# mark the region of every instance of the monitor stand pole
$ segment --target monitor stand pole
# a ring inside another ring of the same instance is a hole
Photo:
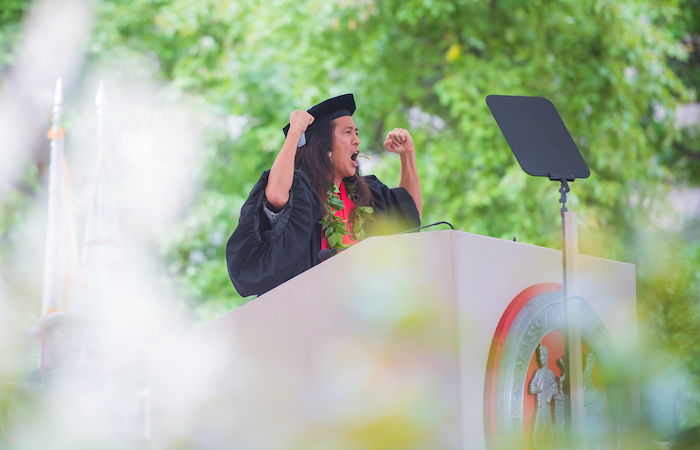
[[[564,390],[566,402],[566,424],[567,434],[572,443],[581,442],[585,426],[583,398],[583,377],[581,339],[580,301],[577,275],[578,271],[578,245],[577,216],[575,212],[566,210],[567,193],[571,190],[566,179],[560,179],[561,185],[560,189],[561,197],[562,238],[563,244],[562,256],[563,268],[563,298],[565,325],[565,350],[564,363],[566,375],[564,385]]]

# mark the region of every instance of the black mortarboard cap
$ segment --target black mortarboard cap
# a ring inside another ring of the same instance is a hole
[[[314,117],[314,122],[307,128],[306,132],[312,132],[317,126],[328,123],[337,118],[345,116],[352,116],[356,108],[353,94],[344,94],[324,101],[308,109],[307,112]],[[298,147],[305,145],[306,141],[304,132],[299,139]],[[286,136],[290,127],[289,122],[282,130]]]

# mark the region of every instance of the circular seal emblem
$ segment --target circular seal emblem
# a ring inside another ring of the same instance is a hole
[[[513,300],[505,311],[494,335],[490,350],[485,383],[485,428],[489,449],[541,449],[554,448],[563,439],[565,431],[565,405],[564,388],[566,373],[564,365],[564,310],[562,286],[553,282],[533,286],[523,291]],[[582,339],[585,429],[583,438],[586,448],[616,448],[621,446],[620,438],[631,409],[631,392],[625,380],[616,379],[616,357],[612,339],[601,320],[586,302],[581,301],[581,333]]]

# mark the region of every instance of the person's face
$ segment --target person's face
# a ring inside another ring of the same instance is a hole
[[[540,360],[544,368],[545,365],[546,367],[548,356],[548,350],[544,348],[541,348],[540,351]]]
[[[357,157],[359,153],[359,148],[360,140],[358,136],[358,131],[351,116],[344,116],[333,120],[334,127],[332,149],[332,162],[334,169],[336,179],[341,179],[355,175],[358,167]]]

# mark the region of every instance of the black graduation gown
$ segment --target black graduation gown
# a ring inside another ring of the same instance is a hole
[[[241,211],[238,225],[227,243],[226,254],[229,275],[240,296],[260,295],[319,263],[318,253],[321,248],[321,224],[322,203],[312,188],[307,175],[302,171],[296,169],[288,202],[281,212],[276,224],[273,228],[263,210],[263,204],[269,171],[264,172],[252,190]],[[412,198],[404,188],[389,189],[374,176],[364,176],[374,199],[374,216],[378,221],[389,220],[397,232],[421,226],[419,214]],[[366,226],[367,236],[372,235],[372,229]]]

